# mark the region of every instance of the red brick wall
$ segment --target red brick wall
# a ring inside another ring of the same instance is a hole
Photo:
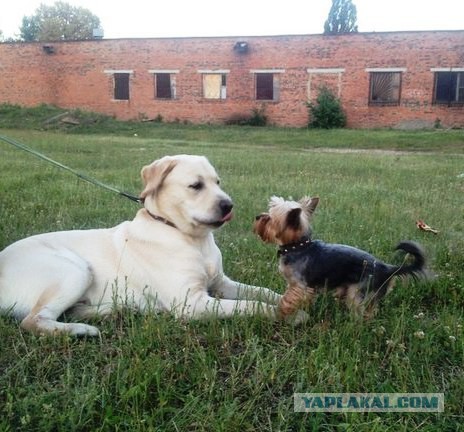
[[[434,82],[432,68],[464,68],[464,31],[438,31],[433,32],[365,33],[337,36],[312,35],[294,36],[146,39],[131,39],[49,43],[55,52],[48,55],[43,49],[43,43],[0,44],[0,103],[7,102],[30,106],[42,103],[54,104],[64,108],[81,108],[113,115],[123,119],[131,119],[143,117],[153,118],[160,114],[167,121],[181,121],[221,123],[236,115],[249,115],[253,108],[264,106],[271,123],[284,126],[304,126],[308,123],[307,97],[315,98],[318,85],[325,83],[339,94],[348,119],[348,126],[361,128],[407,126],[415,124],[432,126],[438,117],[442,125],[464,127],[464,107],[445,107],[432,104]],[[394,68],[406,68],[402,75],[401,106],[368,106],[369,74],[365,68]],[[254,99],[254,70],[279,69],[280,95],[278,102],[261,102]],[[227,98],[223,100],[207,100],[202,97],[202,77],[198,70],[219,70],[231,71],[227,74]],[[180,70],[176,75],[177,96],[175,100],[158,100],[154,98],[154,77],[148,71],[153,69],[164,70]],[[132,70],[129,101],[113,101],[113,77],[104,70]],[[249,48],[247,53],[239,53],[233,49],[236,41],[247,41]],[[309,74],[308,69],[329,69],[328,73]],[[334,69],[344,70],[338,74]]]

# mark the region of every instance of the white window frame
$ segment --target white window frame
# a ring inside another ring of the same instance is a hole
[[[376,67],[374,68],[366,68],[365,70],[369,75],[369,82],[368,105],[371,106],[376,106],[380,107],[385,106],[399,106],[401,103],[401,96],[403,84],[403,73],[407,72],[407,67]],[[395,101],[376,102],[370,98],[372,98],[372,73],[399,73],[400,77],[398,99],[399,100]]]
[[[254,100],[261,102],[279,102],[280,98],[280,78],[278,74],[282,74],[285,73],[285,69],[280,69],[276,68],[276,69],[270,68],[272,69],[250,69],[250,73],[254,75]],[[273,74],[273,99],[257,99],[257,74]]]
[[[202,95],[203,99],[210,101],[219,101],[227,99],[227,87],[228,75],[231,71],[228,69],[219,69],[215,70],[209,69],[201,69],[197,71],[202,77]],[[221,75],[221,83],[219,91],[219,97],[207,97],[205,94],[204,75]],[[222,85],[222,81],[225,74],[226,85]]]
[[[177,69],[149,69],[148,72],[153,75],[155,82],[155,86],[156,86],[156,78],[156,74],[169,74],[171,82],[170,81],[171,89],[171,98],[162,98],[156,97],[156,87],[155,88],[154,91],[154,98],[157,100],[161,100],[165,101],[169,100],[173,100],[177,99],[177,81],[176,76],[180,71]]]
[[[438,67],[429,69],[434,73],[434,91],[432,100],[434,105],[447,105],[445,104],[462,106],[463,102],[459,100],[459,95],[458,93],[460,89],[464,88],[464,82],[460,82],[461,75],[464,71],[464,67],[450,67],[446,68]],[[436,86],[436,82],[437,78],[436,73],[441,73],[439,72],[454,73],[458,74],[457,79],[455,91],[455,96],[453,100],[449,100],[448,102],[437,100],[436,92],[437,92]]]
[[[322,74],[338,74],[338,81],[337,96],[339,99],[341,95],[342,75],[345,71],[345,68],[307,68],[307,72],[309,75],[307,87],[307,98],[309,102],[311,99],[311,93],[312,89],[311,87],[313,75]]]
[[[105,69],[103,72],[108,75],[112,75],[113,77],[113,94],[112,101],[117,102],[126,102],[130,100],[131,90],[131,78],[134,72],[133,70],[121,69]],[[115,80],[114,75],[116,74],[129,74],[128,93],[128,98],[126,99],[116,99],[114,98],[115,92]]]

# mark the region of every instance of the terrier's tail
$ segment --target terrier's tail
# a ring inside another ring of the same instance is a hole
[[[422,277],[426,276],[425,269],[426,261],[425,254],[421,246],[414,242],[410,241],[402,241],[397,245],[395,249],[403,251],[413,256],[414,259],[412,263],[398,266],[395,272],[395,276],[403,276],[410,275],[416,279]]]

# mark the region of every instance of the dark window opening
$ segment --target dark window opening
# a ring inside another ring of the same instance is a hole
[[[371,72],[370,77],[370,82],[369,105],[399,105],[400,101],[401,85],[401,72]]]
[[[256,100],[274,100],[274,78],[272,73],[256,73]]]
[[[114,73],[114,100],[129,100],[129,79],[130,73]]]
[[[434,98],[433,102],[436,104],[464,104],[464,72],[437,72],[435,75],[435,85]]]
[[[155,73],[156,86],[156,90],[155,97],[161,99],[172,99],[173,97],[172,93],[171,80],[171,75],[168,73]]]

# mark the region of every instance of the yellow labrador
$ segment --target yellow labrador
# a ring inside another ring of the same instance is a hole
[[[239,314],[262,313],[275,318],[275,305],[281,296],[267,289],[245,285],[233,281],[224,275],[221,254],[214,240],[212,231],[231,219],[233,206],[230,197],[220,188],[217,172],[204,156],[178,155],[163,157],[142,169],[144,208],[139,210],[133,220],[124,222],[114,228],[55,232],[33,236],[16,242],[0,252],[0,309],[20,319],[22,328],[40,333],[64,332],[74,335],[98,335],[99,331],[96,327],[81,323],[67,323],[56,321],[63,312],[70,310],[77,319],[110,313],[114,306],[128,306],[142,312],[155,311],[171,311],[178,317],[195,318],[214,313],[221,317]]]

